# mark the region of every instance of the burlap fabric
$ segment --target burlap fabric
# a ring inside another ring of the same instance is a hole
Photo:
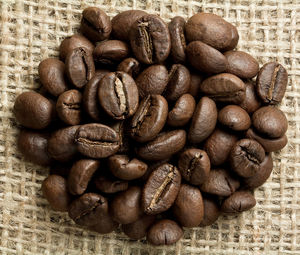
[[[300,87],[300,71],[299,67],[300,57],[300,0],[270,0],[258,1],[234,0],[230,1],[214,0],[193,1],[173,0],[101,0],[97,1],[87,0],[27,0],[22,1],[0,0],[0,117],[1,121],[0,134],[0,254],[131,254],[285,254],[300,254]],[[77,31],[82,9],[92,4],[104,9],[111,16],[128,9],[144,9],[151,13],[160,14],[167,22],[172,16],[180,15],[187,17],[201,11],[216,13],[222,16],[227,20],[237,25],[240,34],[239,49],[247,51],[258,59],[260,64],[273,60],[281,62],[287,69],[289,74],[289,82],[285,98],[280,107],[287,115],[289,122],[288,138],[290,143],[279,153],[274,154],[275,163],[273,172],[267,183],[256,191],[257,206],[249,212],[236,216],[221,217],[217,223],[210,227],[186,230],[183,238],[175,245],[167,247],[153,247],[142,241],[132,241],[120,232],[107,235],[99,235],[75,226],[66,214],[54,212],[50,209],[41,193],[41,183],[49,170],[24,161],[21,154],[16,150],[16,139],[18,131],[12,110],[16,96],[24,91],[39,87],[37,69],[39,62],[46,57],[58,55],[58,46],[63,38]]]

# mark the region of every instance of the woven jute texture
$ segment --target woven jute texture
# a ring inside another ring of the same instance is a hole
[[[118,254],[169,254],[300,254],[300,83],[300,0],[255,0],[234,0],[230,1],[214,0],[193,1],[173,0],[101,0],[97,1],[85,0],[26,0],[22,1],[0,0],[0,177],[0,254],[103,254],[107,255]],[[27,162],[16,149],[17,126],[12,110],[16,96],[26,90],[39,88],[37,66],[41,60],[50,56],[58,56],[58,47],[61,40],[77,31],[82,11],[86,6],[97,6],[103,9],[111,16],[128,9],[144,9],[151,13],[157,13],[167,21],[173,16],[181,15],[187,18],[198,12],[204,11],[221,15],[228,21],[237,25],[240,36],[238,49],[247,51],[258,59],[261,65],[269,61],[278,61],[288,69],[289,79],[286,95],[280,106],[286,114],[289,121],[288,137],[289,143],[281,152],[274,154],[275,163],[273,173],[267,182],[255,192],[257,203],[255,208],[238,216],[222,216],[214,226],[198,229],[186,230],[182,239],[175,245],[167,247],[152,247],[143,240],[138,242],[130,240],[120,232],[107,235],[99,235],[75,226],[66,214],[53,212],[41,194],[41,184],[49,170]]]

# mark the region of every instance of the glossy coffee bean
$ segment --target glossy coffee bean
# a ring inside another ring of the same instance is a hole
[[[288,75],[286,69],[280,64],[275,62],[271,62],[264,65],[260,70],[257,78],[256,83],[257,92],[262,101],[267,104],[277,104],[281,102],[283,97],[285,93],[288,80]]]
[[[190,88],[188,92],[188,93],[192,95],[195,99],[198,98],[199,94],[199,88],[201,83],[203,79],[203,76],[201,74],[193,72],[190,72]]]
[[[94,183],[96,188],[103,193],[112,194],[119,192],[124,191],[128,189],[128,182],[123,180],[118,179],[115,177],[108,175],[100,175],[95,178]]]
[[[221,213],[217,202],[215,197],[207,196],[203,196],[203,200],[204,214],[203,219],[200,224],[199,226],[202,227],[208,226],[214,224],[212,223],[216,222]]]
[[[139,62],[134,58],[126,58],[118,65],[117,70],[117,71],[121,71],[126,73],[130,75],[131,77],[136,78],[140,72],[141,67]]]
[[[218,112],[217,109],[215,102],[211,99],[207,97],[202,97],[198,103],[194,112],[190,126],[188,136],[189,141],[192,143],[199,143],[203,141],[208,137],[209,137],[215,128],[217,121]]]
[[[154,15],[145,15],[136,20],[132,25],[130,29],[130,41],[132,50],[137,59],[142,63],[147,64],[160,63],[167,59],[170,52],[171,46],[171,42],[170,35],[167,24],[158,16]]]
[[[14,106],[14,112],[16,119],[22,126],[33,129],[43,129],[47,127],[51,122],[54,118],[55,110],[52,104],[48,99],[41,95],[35,92],[31,91],[29,92],[24,92],[17,97]]]
[[[66,180],[62,176],[56,175],[50,175],[43,181],[42,185],[42,189],[43,195],[46,198],[50,205],[53,210],[58,211],[68,211],[68,208],[71,201],[71,197],[67,189],[67,184]]]
[[[181,153],[178,161],[178,165],[179,171],[180,171],[183,178],[188,182],[194,185],[200,185],[207,180],[210,170],[210,160],[205,151],[199,149],[191,148],[192,149],[188,149]]]
[[[252,208],[256,205],[256,201],[253,195],[248,191],[237,191],[234,193],[229,197],[225,200],[223,202],[221,207],[221,211],[227,213],[240,213],[244,211],[250,210]]]
[[[181,182],[181,177],[180,173],[176,167],[170,164],[163,164],[154,170],[149,177],[144,187],[142,194],[142,207],[145,213],[151,215],[158,214],[167,210],[171,207],[175,200],[179,191]]]
[[[241,107],[249,113],[249,114],[254,112],[260,107],[261,103],[257,95],[256,94],[256,89],[252,81],[246,81],[245,84],[246,88],[245,93],[245,97],[243,101],[239,104],[240,106]]]

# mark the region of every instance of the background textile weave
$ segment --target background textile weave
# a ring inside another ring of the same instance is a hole
[[[300,254],[300,83],[300,0],[232,0],[228,1],[216,0],[100,0],[22,0],[0,0],[0,185],[0,254],[103,254],[107,255],[130,254],[150,255],[162,254],[166,255],[177,254]],[[200,11],[210,12],[220,15],[237,26],[240,36],[238,49],[247,51],[259,60],[260,65],[269,61],[278,61],[288,69],[289,79],[286,95],[280,107],[286,114],[289,122],[288,136],[289,140],[287,147],[280,152],[274,154],[275,163],[273,172],[267,183],[256,191],[257,206],[249,212],[236,216],[223,216],[211,227],[186,230],[183,238],[175,245],[168,247],[153,247],[142,241],[132,241],[120,232],[107,235],[100,235],[75,226],[66,214],[51,211],[41,192],[41,183],[48,173],[47,169],[24,161],[23,157],[16,149],[16,139],[18,131],[12,110],[16,96],[25,90],[39,88],[37,70],[38,64],[42,59],[52,56],[58,56],[58,47],[63,38],[77,31],[82,11],[85,7],[94,5],[102,8],[111,16],[128,9],[144,9],[151,13],[157,13],[167,21],[178,14],[187,18]]]

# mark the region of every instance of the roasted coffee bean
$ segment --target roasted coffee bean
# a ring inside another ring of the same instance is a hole
[[[125,121],[114,121],[114,123],[109,126],[116,131],[119,137],[119,142],[120,146],[118,152],[119,153],[123,154],[125,153],[129,153],[131,150],[133,145],[129,135],[129,123]]]
[[[224,53],[224,55],[227,60],[227,67],[226,71],[227,73],[231,73],[241,78],[243,78],[247,79],[252,78],[256,76],[259,70],[259,65],[257,61],[252,56],[245,52],[241,51],[228,51]]]
[[[237,141],[238,137],[234,134],[229,133],[217,128],[212,134],[206,141],[204,145],[204,149],[207,153],[210,159],[211,164],[215,166],[218,166],[226,162],[232,148]]]
[[[224,126],[232,130],[237,131],[243,131],[248,129],[251,125],[251,121],[250,117],[246,111],[242,108],[240,106],[232,105],[228,105],[221,109],[218,114],[218,121]]]
[[[191,66],[200,71],[209,73],[211,74],[224,72],[226,70],[227,66],[227,60],[226,58],[221,52],[214,48],[200,41],[193,41],[187,45],[186,50],[188,61],[191,65]]]
[[[62,121],[69,125],[76,125],[80,124],[82,118],[81,115],[81,109],[82,95],[78,90],[72,89],[74,90],[69,90],[61,94],[58,99],[56,105],[56,110],[59,117]]]
[[[137,59],[141,62],[147,64],[160,63],[167,59],[170,52],[171,46],[171,41],[169,32],[168,27],[165,23],[159,16],[153,15],[145,15],[136,20],[132,25],[130,29],[130,41],[132,50]]]
[[[286,117],[284,113],[279,109],[272,106],[266,106],[260,108],[252,114],[252,123],[255,129],[258,133],[263,135],[267,138],[278,138],[283,136],[287,130],[288,126],[288,122]]]
[[[112,129],[108,126],[96,123],[92,123],[90,124],[86,124],[79,127],[76,133],[75,138],[75,143],[76,141],[78,151],[84,155],[88,157],[95,158],[105,158],[110,156],[114,154],[118,151],[120,145],[119,142],[119,135]]]
[[[200,186],[200,190],[204,192],[220,196],[229,196],[235,192],[240,186],[240,182],[236,179],[231,176],[227,170],[223,169],[212,169],[206,182],[205,182]]]
[[[154,139],[164,126],[168,115],[168,104],[164,97],[157,95],[153,95],[151,96],[149,95],[141,101],[139,106],[135,114],[132,119],[131,126],[131,137],[139,142],[146,142]]]
[[[152,172],[147,181],[144,187],[142,195],[142,205],[143,209],[146,214],[153,215],[158,214],[167,210],[171,207],[175,200],[179,191],[181,182],[181,177],[180,173],[176,167],[170,164],[165,164],[161,165]]]
[[[237,142],[233,147],[229,156],[230,165],[232,170],[236,172],[238,175],[246,178],[255,175],[260,169],[260,165],[265,157],[265,152],[263,148],[259,143],[254,140],[248,139],[242,139]]]
[[[128,224],[137,221],[142,213],[142,210],[140,202],[142,193],[141,187],[134,186],[132,187],[131,187],[127,190],[122,192],[115,196],[111,203],[110,208],[111,213],[114,220],[122,224]]]
[[[54,117],[55,111],[54,107],[48,99],[41,95],[35,92],[31,91],[29,92],[24,92],[17,97],[14,106],[14,113],[17,121],[23,126],[28,128],[37,129],[44,129],[50,124]]]
[[[158,167],[163,164],[170,162],[171,158],[172,157],[168,158],[167,158],[159,161],[147,162],[148,163],[148,167],[146,172],[141,178],[141,180],[145,182],[146,181],[147,181],[152,172]]]
[[[245,93],[245,99],[239,105],[250,114],[251,113],[255,112],[260,106],[261,104],[256,94],[256,90],[254,85],[252,81],[246,81],[245,84],[246,88]]]
[[[115,119],[119,120],[123,119],[128,118],[133,115],[136,111],[138,107],[139,99],[138,89],[135,82],[131,76],[124,72],[117,71],[119,72],[112,72],[107,74],[101,79],[100,84],[98,90],[98,95],[99,101],[102,107],[108,115]]]
[[[172,211],[176,219],[182,226],[187,227],[197,227],[203,219],[204,212],[202,196],[200,190],[197,188],[186,184],[182,184],[177,197],[172,208]]]
[[[198,73],[191,72],[190,75],[190,88],[188,92],[190,94],[196,99],[199,95],[199,88],[201,83],[203,79],[203,76]]]
[[[185,30],[185,19],[179,16],[177,16],[173,18],[172,17],[171,21],[168,26],[170,34],[171,42],[171,55],[174,63],[184,63],[186,60],[186,56],[185,51],[186,47]]]
[[[188,69],[184,66],[180,64],[173,64],[171,68],[169,75],[169,80],[166,89],[163,94],[168,101],[175,101],[181,96],[189,91],[190,87],[190,74]]]
[[[218,114],[217,109],[215,102],[211,99],[207,97],[202,97],[198,103],[194,112],[189,130],[188,137],[189,141],[192,143],[199,143],[203,141],[208,137],[209,137],[215,128],[217,122],[217,118]]]
[[[256,82],[257,93],[264,103],[269,104],[277,104],[281,102],[283,97],[285,93],[288,80],[288,75],[286,69],[280,64],[275,62],[271,62],[266,64],[260,69]]]
[[[168,72],[165,66],[161,65],[152,65],[144,70],[136,79],[136,83],[139,89],[139,93],[140,97],[145,97],[150,94],[152,95],[155,94],[162,94],[166,87],[168,83],[169,79]]]
[[[53,210],[58,211],[68,211],[68,208],[71,201],[71,197],[67,189],[67,184],[66,180],[62,176],[56,175],[50,175],[43,181],[42,186],[42,191],[45,198],[46,198],[50,205]]]
[[[109,40],[98,43],[93,52],[93,56],[96,63],[104,65],[113,65],[120,62],[121,61],[129,56],[129,48],[127,44],[125,42],[117,40]]]
[[[106,175],[101,175],[97,177],[96,176],[94,183],[96,188],[103,193],[112,194],[119,192],[124,191],[128,189],[128,182],[123,180],[120,180],[112,176]]]
[[[144,144],[137,148],[137,155],[143,159],[146,160],[150,161],[154,161],[161,160],[167,158],[180,151],[184,146],[186,142],[186,132],[183,130],[172,130],[174,131],[164,132],[160,133],[155,139],[145,144]]]
[[[183,178],[190,183],[194,185],[200,185],[207,180],[209,175],[210,169],[210,160],[206,152],[202,150],[193,148],[189,149],[188,149],[181,153],[178,162],[178,167],[180,171]]]
[[[234,193],[229,197],[225,200],[223,202],[221,207],[221,211],[227,213],[241,213],[241,212],[249,210],[255,206],[256,202],[256,201],[253,195],[248,191],[237,191]]]
[[[174,108],[168,113],[168,117],[167,121],[168,125],[176,127],[183,126],[187,124],[192,117],[193,115],[196,104],[193,96],[189,94],[183,94],[176,102]]]
[[[18,139],[17,145],[19,150],[24,156],[26,159],[34,163],[41,165],[48,165],[51,163],[51,159],[49,155],[47,150],[48,142],[49,135],[46,133],[41,133],[34,131],[23,129],[20,133]]]
[[[70,193],[74,195],[80,195],[84,193],[93,175],[100,165],[100,162],[96,160],[88,159],[82,159],[77,161],[73,164],[68,177],[68,188]]]
[[[112,232],[117,229],[117,228],[119,225],[117,222],[113,221],[113,220],[110,214],[107,213],[107,214],[102,215],[100,219],[99,217],[97,224],[88,228],[91,230],[97,232],[101,234],[107,234]]]
[[[78,47],[69,52],[67,56],[66,57],[66,73],[70,81],[75,87],[80,88],[84,87],[93,76],[94,76],[95,72],[95,68],[93,59],[91,53],[84,48],[82,47]]]
[[[203,195],[203,200],[204,214],[203,219],[200,224],[199,226],[202,227],[208,226],[213,224],[217,220],[221,213],[217,202],[215,197],[207,196],[208,195],[204,196]]]
[[[259,135],[251,128],[249,129],[248,129],[246,133],[246,137],[251,139],[255,140],[261,144],[265,151],[266,152],[271,152],[280,150],[285,147],[288,141],[286,134],[281,137],[272,139],[268,138],[265,138]]]
[[[244,100],[245,96],[245,91],[246,87],[243,81],[236,76],[232,74],[226,73],[216,75],[212,76],[203,81],[200,86],[200,91],[209,97],[215,100],[215,101],[233,104],[240,104]]]
[[[108,163],[110,171],[112,172],[112,174],[118,178],[125,180],[133,180],[139,178],[143,176],[147,170],[147,164],[135,158],[131,160],[129,158],[127,155],[113,155],[108,159]]]
[[[82,15],[81,25],[80,29],[83,34],[92,41],[95,42],[104,40],[109,38],[110,34],[112,30],[112,25],[109,16],[105,15],[107,14],[99,8],[95,7],[89,7],[85,9],[84,8]]]
[[[183,233],[183,231],[181,227],[174,221],[166,219],[163,219],[158,221],[153,225],[152,225],[147,234],[147,240],[150,244],[157,245],[170,245],[175,243],[182,237]]]
[[[231,24],[227,22],[221,17],[214,14],[209,13],[205,13],[201,12],[203,13],[198,13],[191,17],[187,22],[185,27],[186,37],[188,41],[201,41],[217,49],[222,51],[227,50],[231,50],[235,48],[238,42],[239,36],[236,28]]]
[[[121,71],[129,74],[131,77],[136,78],[140,72],[141,67],[140,66],[139,62],[134,58],[126,58],[118,65],[117,70],[117,71]]]
[[[38,69],[39,77],[40,80],[47,92],[54,96],[58,96],[68,89],[68,86],[64,76],[65,68],[65,64],[61,61],[57,59],[53,58],[47,58],[40,62]]]

